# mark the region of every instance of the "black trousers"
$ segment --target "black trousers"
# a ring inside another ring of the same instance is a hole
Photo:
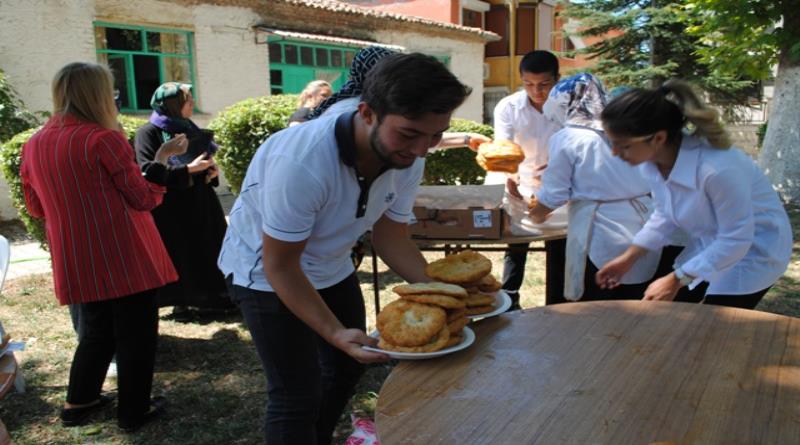
[[[502,289],[508,294],[512,301],[512,305],[509,310],[520,309],[519,301],[520,299],[519,290],[523,282],[528,251],[529,243],[519,243],[517,244],[509,244],[504,256],[504,265],[502,277]]]
[[[233,300],[240,308],[254,341],[266,375],[268,396],[265,424],[265,443],[272,445],[304,445],[329,444],[336,424],[364,370],[363,366],[346,354],[328,343],[289,310],[274,292],[265,292],[232,285],[231,294]],[[355,273],[335,285],[318,291],[332,312],[346,328],[365,329],[365,304]]]
[[[73,404],[86,404],[98,399],[111,360],[116,352],[118,371],[118,418],[127,421],[138,421],[149,410],[158,330],[158,311],[155,299],[156,289],[106,301],[82,304],[81,321],[82,332],[71,366],[67,396],[67,402]]]

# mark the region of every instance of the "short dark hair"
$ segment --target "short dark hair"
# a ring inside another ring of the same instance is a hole
[[[559,63],[557,57],[551,52],[543,50],[537,50],[527,53],[521,60],[519,68],[520,74],[527,72],[536,74],[550,72],[554,78],[558,78],[559,74]]]
[[[401,115],[411,120],[429,112],[439,114],[450,113],[462,104],[471,92],[471,88],[461,83],[443,64],[433,57],[419,53],[396,54],[385,57],[369,72],[364,82],[361,98],[376,114],[379,121],[385,116],[391,114]]]

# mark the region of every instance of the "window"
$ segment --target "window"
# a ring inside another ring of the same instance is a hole
[[[502,40],[487,43],[485,46],[485,57],[509,56],[509,13],[507,8],[503,5],[492,5],[490,10],[486,14],[486,30],[498,34]]]
[[[353,59],[359,48],[312,43],[307,41],[286,39],[278,37],[270,40],[268,45],[269,53],[270,94],[295,94],[301,92],[308,82],[319,79],[328,81],[336,92],[348,78],[349,69]]]
[[[99,61],[108,64],[115,76],[115,87],[120,91],[121,109],[127,112],[141,112],[150,110],[149,101],[155,89],[164,82],[173,81],[194,84],[193,45],[193,34],[187,31],[95,22],[94,29],[97,57]]]
[[[535,49],[536,21],[536,5],[520,5],[516,13],[516,55],[525,55]]]
[[[483,28],[483,17],[481,12],[468,9],[462,9],[462,25],[464,26],[478,28]]]

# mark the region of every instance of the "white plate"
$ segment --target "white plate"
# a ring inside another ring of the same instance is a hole
[[[462,350],[470,346],[475,341],[475,334],[470,328],[464,327],[462,331],[463,338],[461,343],[447,348],[432,352],[422,353],[411,353],[391,351],[366,346],[362,346],[363,349],[370,351],[382,353],[386,354],[392,358],[406,360],[419,360],[433,358],[445,355]],[[375,338],[379,338],[379,333],[375,331],[369,335]]]
[[[522,227],[527,229],[550,230],[554,230],[566,228],[568,225],[568,215],[566,206],[562,206],[551,213],[547,220],[541,224],[534,223],[528,218],[526,217],[521,220]]]
[[[499,315],[503,313],[511,307],[512,301],[510,297],[505,291],[499,290],[494,293],[495,297],[495,310],[487,313],[467,316],[471,321],[476,321],[482,319]]]

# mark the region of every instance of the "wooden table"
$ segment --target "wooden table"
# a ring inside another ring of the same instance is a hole
[[[659,442],[682,444],[800,444],[800,319],[753,311],[696,304],[630,301],[605,301],[557,305],[509,313],[477,323],[474,327],[477,339],[470,348],[438,359],[400,362],[380,390],[376,414],[377,431],[382,445],[409,444],[648,444]]]
[[[535,242],[543,242],[545,247],[531,246],[527,247],[529,252],[545,252],[545,298],[546,304],[563,302],[565,251],[565,240],[567,232],[566,228],[562,229],[543,231],[542,235],[530,236],[511,236],[500,239],[443,239],[413,238],[422,251],[443,251],[445,255],[468,248],[477,251],[505,252],[510,244],[529,244]],[[370,241],[370,246],[372,258],[372,272],[374,295],[374,304],[377,314],[380,310],[380,299],[377,257]]]

